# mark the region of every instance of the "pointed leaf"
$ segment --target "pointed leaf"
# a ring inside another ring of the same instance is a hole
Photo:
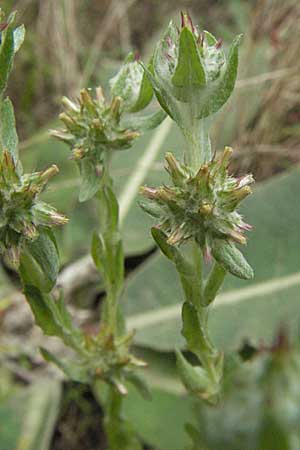
[[[61,338],[65,344],[73,348],[73,349],[81,351],[83,343],[83,335],[80,329],[74,327],[72,323],[72,319],[64,304],[62,297],[57,300],[55,300],[50,296],[39,291],[36,287],[27,285],[24,289],[24,293],[34,315],[36,323],[43,331],[47,336],[55,336]]]
[[[143,67],[148,78],[156,95],[157,99],[161,106],[165,111],[172,119],[178,121],[174,118],[179,118],[179,113],[176,106],[174,101],[171,96],[163,86],[163,84],[159,81],[155,77],[152,73],[147,67],[143,65]]]
[[[224,269],[228,270],[231,274],[243,279],[247,280],[252,279],[254,275],[253,270],[247,262],[244,257],[242,253],[238,250],[234,244],[223,239],[217,239],[213,241],[212,248],[212,253],[214,257]]]
[[[153,96],[153,93],[152,86],[145,72],[143,71],[142,83],[141,84],[140,88],[139,95],[134,106],[129,110],[132,112],[136,112],[140,111],[146,107],[150,102]]]
[[[101,174],[97,172],[95,165],[93,162],[86,158],[84,158],[80,163],[81,180],[82,180],[80,188],[79,197],[79,202],[84,202],[92,198],[96,194],[99,189],[101,181]]]
[[[174,248],[170,245],[167,242],[167,236],[159,229],[155,227],[151,227],[151,233],[153,238],[159,247],[162,252],[169,260],[174,261]]]
[[[7,150],[12,156],[16,164],[18,161],[18,138],[16,130],[14,111],[12,103],[8,97],[1,103],[0,110],[0,140],[1,150]]]
[[[25,38],[25,27],[23,24],[15,29],[13,33],[14,43],[14,53],[15,53],[19,50],[23,43]]]
[[[122,126],[124,126],[124,128],[129,128],[133,129],[137,131],[145,131],[150,130],[155,128],[163,122],[163,121],[167,116],[165,112],[166,111],[160,110],[145,116],[140,116],[128,117],[123,120],[122,121]]]
[[[59,269],[59,258],[55,239],[51,233],[47,231],[40,231],[39,237],[30,243],[27,243],[21,253],[20,269],[20,273],[24,284],[33,285],[44,292],[49,292],[55,285]]]
[[[69,379],[79,383],[89,383],[91,380],[88,372],[89,368],[85,365],[79,364],[78,359],[75,364],[73,361],[68,361],[62,360],[58,358],[53,354],[44,348],[40,348],[41,353],[44,359],[48,362],[55,364],[58,368],[62,370]]]
[[[206,85],[206,78],[204,68],[203,68],[193,33],[186,27],[181,32],[179,42],[179,49],[178,62],[172,80],[173,85],[179,88],[182,88],[182,94],[186,99],[193,95],[192,87],[201,87]]]
[[[197,105],[196,112],[197,118],[201,119],[213,114],[219,110],[226,102],[230,96],[234,88],[237,75],[238,65],[238,48],[241,41],[242,35],[238,35],[231,45],[229,52],[226,68],[223,74],[215,81],[211,83],[211,87],[203,92],[200,92],[195,105]]]
[[[210,382],[204,370],[200,367],[195,367],[190,364],[185,358],[180,351],[176,351],[176,356],[177,366],[181,380],[186,387],[189,392],[196,394],[200,394],[206,391],[210,387]]]
[[[187,343],[187,348],[196,355],[201,361],[201,353],[199,350],[199,346],[203,351],[207,344],[204,337],[204,331],[200,322],[198,314],[196,309],[191,303],[185,302],[182,309],[182,321],[183,325],[182,329],[182,333]]]
[[[11,71],[13,63],[14,51],[14,44],[13,23],[13,17],[6,29],[2,33],[2,42],[0,46],[0,97],[2,96],[4,91],[5,91],[9,75]]]

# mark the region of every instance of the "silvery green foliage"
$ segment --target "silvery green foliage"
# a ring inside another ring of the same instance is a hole
[[[242,218],[237,209],[243,199],[251,193],[250,185],[253,181],[252,175],[247,175],[238,179],[228,174],[228,164],[232,150],[227,147],[219,159],[213,160],[206,164],[201,166],[196,174],[185,165],[178,162],[171,153],[166,154],[167,170],[172,180],[173,186],[166,185],[156,188],[142,187],[142,193],[149,201],[140,204],[146,211],[158,220],[157,226],[166,236],[166,242],[170,245],[179,245],[194,238],[201,248],[205,257],[209,258],[212,253],[216,260],[226,269],[236,276],[247,279],[253,276],[252,270],[248,265],[234,244],[246,244],[246,239],[243,233],[251,228]]]

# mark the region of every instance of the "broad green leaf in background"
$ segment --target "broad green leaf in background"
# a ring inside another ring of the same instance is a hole
[[[43,381],[39,381],[35,383],[28,388],[21,389],[16,394],[0,404],[0,446],[1,450],[50,450],[51,440],[59,411],[61,394],[61,385],[59,381],[47,379]]]
[[[273,178],[257,187],[242,209],[247,221],[254,225],[254,230],[249,235],[249,243],[242,251],[254,269],[255,275],[254,279],[248,281],[240,280],[228,275],[223,290],[217,299],[209,318],[211,334],[213,339],[221,349],[238,349],[246,338],[256,345],[262,340],[268,344],[281,325],[288,327],[290,333],[297,332],[300,321],[300,259],[299,255],[300,241],[300,211],[297,207],[300,189],[300,166],[291,171]],[[172,264],[158,253],[144,263],[130,278],[124,300],[126,306],[128,327],[137,329],[136,344],[160,350],[172,350],[177,346],[183,346],[183,341],[180,335],[181,323],[180,315],[183,297],[176,272]]]
[[[194,422],[193,411],[193,402],[191,398],[188,398],[183,395],[178,395],[167,392],[159,388],[151,388],[152,399],[146,402],[135,389],[130,389],[129,395],[124,399],[124,410],[127,420],[135,424],[136,429],[145,442],[149,443],[159,450],[183,450],[190,441],[184,429],[184,424],[188,422]]]

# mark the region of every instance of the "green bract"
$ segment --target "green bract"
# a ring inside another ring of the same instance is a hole
[[[171,21],[165,34],[156,47],[153,57],[153,67],[145,69],[157,97],[162,107],[181,127],[186,128],[190,119],[202,119],[218,111],[228,99],[234,87],[237,73],[238,57],[238,47],[241,37],[240,35],[232,42],[227,59],[222,48],[221,41],[217,41],[215,37],[206,31],[201,32],[195,27],[187,14],[182,14],[181,31]],[[190,114],[186,117],[188,110]]]
[[[227,168],[232,149],[226,147],[221,157],[201,166],[196,174],[187,166],[179,163],[170,152],[166,155],[167,169],[172,179],[173,186],[164,186],[156,188],[142,187],[142,193],[151,202],[142,203],[142,207],[151,215],[159,219],[158,228],[165,233],[169,245],[179,245],[188,240],[195,239],[203,251],[205,257],[213,255],[217,261],[233,274],[242,278],[251,278],[254,274],[240,253],[233,244],[246,244],[246,239],[243,232],[252,228],[242,220],[241,215],[237,212],[237,208],[243,199],[251,193],[250,185],[253,181],[252,175],[247,175],[238,179],[229,175]]]
[[[38,237],[40,228],[50,228],[54,226],[65,224],[67,222],[67,218],[59,213],[51,206],[39,200],[39,194],[44,190],[49,179],[58,172],[58,168],[53,166],[42,172],[20,175],[16,169],[16,165],[11,155],[5,149],[0,158],[0,251],[9,262],[15,266],[19,266],[21,248],[26,241],[33,241]]]

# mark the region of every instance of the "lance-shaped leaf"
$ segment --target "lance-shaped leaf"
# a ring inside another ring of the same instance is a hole
[[[212,253],[214,257],[220,264],[224,269],[228,270],[231,274],[243,279],[247,280],[252,279],[254,275],[253,270],[247,262],[242,253],[238,250],[234,244],[230,242],[223,239],[215,239],[212,243]]]
[[[199,366],[197,367],[192,366],[185,358],[180,351],[176,351],[177,366],[181,380],[189,392],[199,395],[205,393],[210,390],[211,382],[208,377],[204,369]]]
[[[85,158],[79,163],[80,167],[80,170],[82,182],[81,183],[79,195],[79,201],[84,202],[92,198],[96,193],[99,189],[101,181],[101,173],[98,173],[94,163],[89,158]]]
[[[13,158],[15,163],[20,164],[18,161],[18,138],[16,130],[14,111],[13,106],[9,98],[7,98],[1,103],[0,110],[0,139],[1,151],[6,150],[11,154]]]
[[[116,76],[110,80],[111,90],[112,95],[116,97],[121,97],[123,100],[123,105],[125,109],[131,112],[137,112],[145,108],[151,101],[153,94],[152,86],[143,69],[139,63],[135,59],[133,53],[130,53],[125,62]]]
[[[154,92],[155,92],[157,99],[161,106],[170,117],[177,122],[180,117],[179,112],[174,100],[171,95],[166,89],[163,85],[163,83],[159,81],[147,67],[143,65],[143,67],[148,78],[151,83]]]
[[[25,28],[23,24],[15,29],[13,33],[14,43],[14,53],[15,53],[19,50],[23,43],[25,38]]]
[[[178,89],[178,93],[181,100],[186,101],[193,95],[193,89],[197,89],[206,85],[206,78],[204,69],[202,65],[200,56],[193,33],[186,27],[181,32],[179,42],[179,50],[178,61],[172,80],[172,84]]]
[[[43,331],[47,336],[55,336],[61,338],[66,345],[71,347],[75,350],[82,352],[84,338],[80,329],[74,327],[72,323],[72,319],[68,311],[65,306],[62,296],[59,299],[55,300],[50,295],[44,294],[35,287],[26,285],[24,289],[24,293],[34,315],[36,323]]]
[[[68,378],[76,382],[81,383],[89,383],[91,379],[89,375],[89,367],[85,364],[80,364],[77,359],[76,363],[70,360],[63,360],[57,357],[46,349],[42,347],[40,350],[43,357],[46,361],[55,364],[58,368],[62,370]]]
[[[185,302],[182,309],[182,322],[183,324],[182,333],[187,343],[187,348],[196,355],[197,355],[200,361],[203,354],[208,354],[212,352],[212,347],[206,335],[206,331],[199,319],[198,313],[195,307],[191,303]]]
[[[23,25],[19,27],[14,30],[13,27],[16,14],[12,13],[8,19],[8,26],[1,32],[2,40],[0,47],[0,96],[2,96],[7,84],[8,78],[12,68],[14,55],[18,51],[22,44],[24,40],[25,36],[25,28]]]
[[[160,125],[166,117],[166,115],[165,111],[161,110],[155,112],[154,113],[143,116],[126,117],[124,120],[121,120],[121,125],[125,128],[131,128],[137,131],[145,131],[153,129]]]
[[[138,97],[134,105],[130,108],[130,112],[136,112],[140,111],[146,107],[150,102],[153,96],[153,93],[152,86],[145,72],[143,71],[142,81],[141,83]],[[139,67],[142,69],[140,65]]]
[[[12,68],[14,53],[14,38],[13,25],[15,14],[10,16],[8,25],[2,33],[2,42],[0,46],[0,66],[1,70],[0,71],[0,96],[2,96],[7,84],[8,78]]]
[[[44,292],[49,292],[55,285],[59,269],[59,258],[57,249],[55,239],[51,233],[47,231],[40,231],[39,236],[32,242],[27,241],[21,253],[20,270],[21,277],[24,284],[37,286],[36,287]]]
[[[195,105],[196,115],[198,119],[204,118],[217,112],[226,102],[230,96],[234,88],[237,75],[238,65],[238,48],[241,41],[242,35],[238,35],[231,45],[229,52],[225,70],[223,74],[206,89],[200,92],[195,100]]]
[[[185,295],[186,300],[190,302],[197,308],[201,307],[200,306],[202,296],[201,289],[201,279],[198,272],[187,258],[183,255],[179,249],[174,246],[167,243],[167,237],[162,231],[155,227],[154,226],[151,230],[152,235],[157,244],[165,256],[172,261],[175,265],[180,277],[181,282]]]

